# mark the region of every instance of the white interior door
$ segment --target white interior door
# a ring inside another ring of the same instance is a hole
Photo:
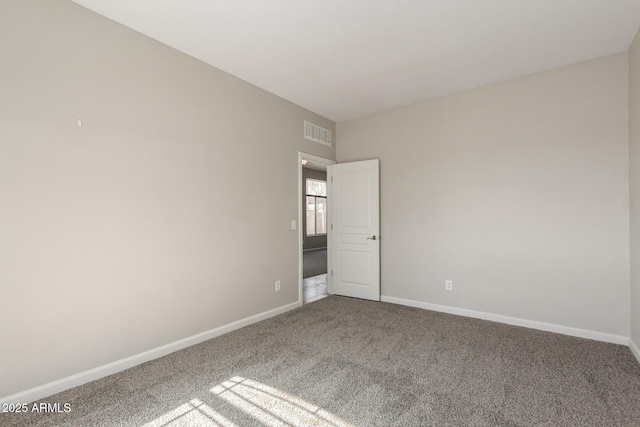
[[[327,169],[330,183],[330,202],[332,229],[330,230],[332,242],[331,260],[332,288],[333,294],[380,301],[380,241],[379,230],[380,226],[379,209],[379,159],[332,165]]]

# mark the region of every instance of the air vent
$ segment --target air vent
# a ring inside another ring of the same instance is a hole
[[[332,146],[332,135],[330,130],[326,129],[314,124],[304,120],[304,137],[309,140],[323,144],[328,146]]]

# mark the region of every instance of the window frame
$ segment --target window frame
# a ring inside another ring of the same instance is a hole
[[[305,221],[306,221],[304,229],[305,237],[320,237],[328,235],[327,231],[327,196],[323,196],[311,194],[308,193],[309,186],[308,185],[308,181],[317,181],[325,183],[325,195],[327,192],[327,181],[325,180],[314,178],[305,178]],[[308,216],[309,211],[308,208],[308,197],[314,197],[314,229],[317,233],[317,227],[318,215],[317,206],[318,206],[317,199],[324,199],[325,212],[324,219],[324,223],[325,233],[308,234],[308,229],[309,225]]]

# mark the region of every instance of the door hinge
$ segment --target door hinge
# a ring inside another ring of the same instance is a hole
[[[331,228],[333,231],[333,224],[331,224]]]
[[[335,181],[334,180],[333,176],[331,176],[331,182]]]
[[[334,274],[333,273],[333,269],[331,272],[332,278]]]

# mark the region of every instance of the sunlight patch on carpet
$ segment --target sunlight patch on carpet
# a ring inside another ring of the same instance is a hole
[[[295,427],[300,426],[343,427],[353,427],[353,425],[318,406],[293,395],[254,380],[236,376],[212,388],[211,392],[259,421],[264,425],[270,427],[291,426]]]
[[[169,427],[186,426],[209,427],[240,427],[198,399],[193,399],[188,402],[144,425],[143,427]]]
[[[354,427],[353,425],[319,406],[298,397],[257,381],[236,376],[211,388],[210,392],[217,397],[255,419],[261,424],[268,427],[299,427],[306,426],[329,427]],[[142,427],[171,427],[186,426],[209,427],[239,427],[242,423],[238,424],[223,415],[199,399],[194,398],[188,402],[164,414]]]

